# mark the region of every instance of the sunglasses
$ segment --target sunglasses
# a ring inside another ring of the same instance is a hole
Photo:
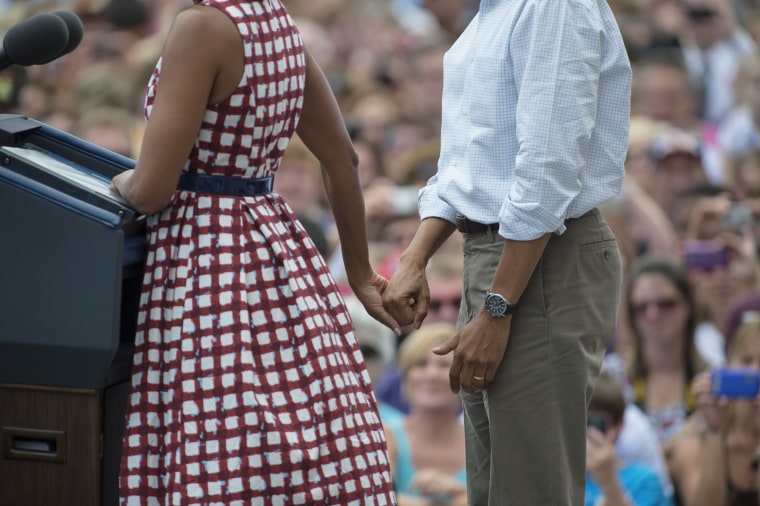
[[[431,299],[428,306],[430,311],[437,311],[441,309],[444,305],[448,305],[452,306],[456,309],[459,310],[461,303],[461,297],[455,297],[457,298],[445,299]]]
[[[686,13],[688,18],[693,21],[700,21],[702,22],[710,20],[717,15],[716,11],[707,7],[695,6],[687,6]]]
[[[675,308],[679,301],[675,298],[664,298],[648,301],[644,301],[632,304],[632,312],[636,317],[646,314],[650,306],[653,306],[657,308],[658,312],[663,313],[671,311]]]

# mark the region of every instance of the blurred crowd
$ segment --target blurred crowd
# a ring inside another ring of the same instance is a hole
[[[621,394],[608,393],[596,403],[607,410],[606,424],[589,431],[590,490],[603,491],[608,476],[603,467],[643,463],[656,474],[664,495],[675,504],[757,504],[757,449],[760,444],[760,415],[750,401],[717,402],[710,394],[710,370],[728,365],[760,370],[760,18],[759,0],[609,0],[623,34],[633,69],[629,147],[623,193],[601,209],[618,236],[625,267],[625,284],[618,327],[604,365]],[[378,271],[389,277],[418,225],[417,191],[435,171],[439,146],[443,54],[478,10],[478,0],[284,0],[312,53],[323,68],[339,102],[359,156],[371,252]],[[130,157],[137,158],[142,134],[144,89],[174,18],[191,0],[0,0],[0,31],[38,12],[63,9],[75,11],[86,25],[84,39],[75,51],[44,66],[7,68],[0,76],[0,108],[3,113],[23,114]],[[454,335],[462,278],[459,237],[455,234],[430,263],[431,306],[425,325],[437,325],[428,336],[405,335],[397,339],[386,329],[373,323],[345,290],[372,376],[398,459],[406,456],[409,490],[400,502],[412,505],[419,495],[438,502],[463,500],[460,476],[464,462],[459,435],[457,399],[449,392],[446,362],[411,343],[399,352],[407,338],[436,340],[442,332]],[[340,281],[343,277],[341,256],[330,210],[326,205],[317,161],[296,137],[288,148],[274,183],[307,228]],[[614,448],[614,459],[607,458],[603,448]],[[445,451],[437,442],[456,442]]]

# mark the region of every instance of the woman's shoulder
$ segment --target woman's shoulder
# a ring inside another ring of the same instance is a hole
[[[225,12],[212,6],[197,5],[184,10],[177,15],[169,35],[170,39],[180,39],[189,57],[196,57],[195,51],[211,51],[222,48],[231,43],[240,44],[239,33],[233,21]]]

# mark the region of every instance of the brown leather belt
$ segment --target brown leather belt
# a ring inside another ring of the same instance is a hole
[[[488,232],[489,230],[493,232],[498,232],[499,228],[499,223],[485,224],[470,220],[464,216],[458,214],[456,217],[456,224],[458,231],[464,234],[483,234]]]
[[[500,227],[498,223],[486,224],[481,223],[470,220],[463,215],[457,214],[456,219],[456,226],[459,232],[466,234],[483,234],[488,232],[489,230],[498,234],[499,227]],[[564,221],[566,224],[576,219],[582,218],[599,212],[597,207],[592,209],[581,216],[577,218],[570,218]]]

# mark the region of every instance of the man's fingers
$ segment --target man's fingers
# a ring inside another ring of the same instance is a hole
[[[419,329],[428,313],[429,297],[420,297],[416,302],[414,306],[415,311],[414,315],[413,328]]]
[[[414,309],[405,301],[400,301],[384,298],[383,301],[384,311],[395,321],[399,328],[411,324],[414,318]]]
[[[455,353],[455,357],[451,367],[449,377],[451,390],[455,393],[459,393],[460,387],[460,377],[463,366],[463,362],[459,359],[458,360]]]
[[[459,335],[457,334],[444,343],[436,347],[432,350],[435,354],[440,355],[445,355],[456,349],[459,341]],[[454,365],[452,364],[452,370]],[[456,364],[456,358],[455,361]]]

